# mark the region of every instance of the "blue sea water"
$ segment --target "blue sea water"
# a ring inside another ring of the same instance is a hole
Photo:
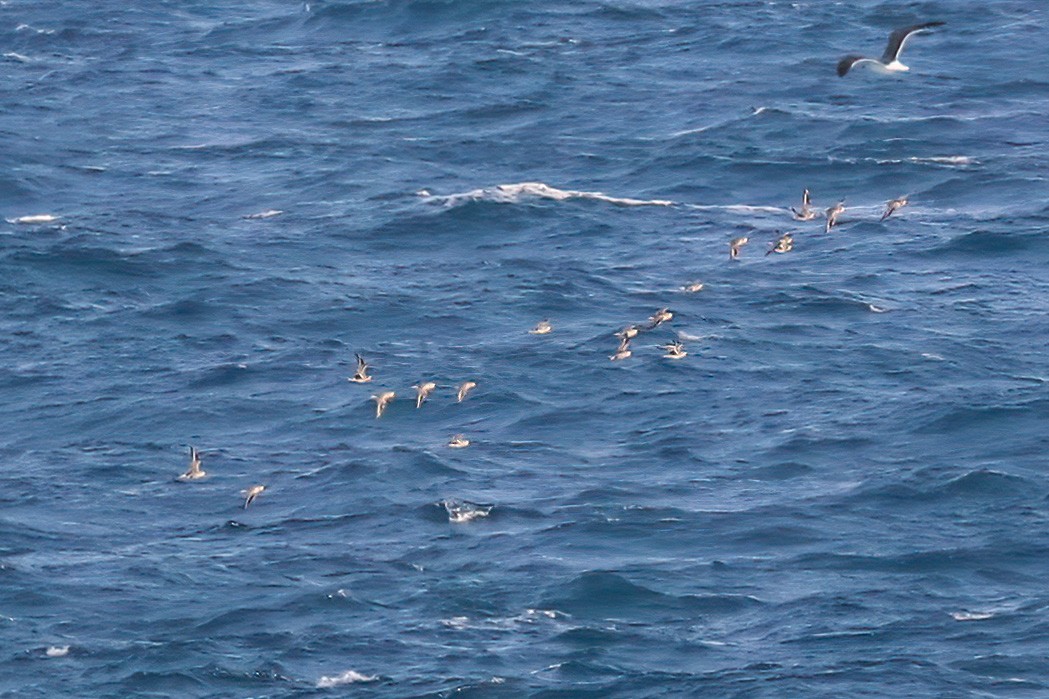
[[[498,2],[489,0],[91,2],[1,1],[0,222],[0,697],[1049,697],[1049,348],[1049,6],[1031,0]],[[905,75],[833,74],[843,53],[879,54],[892,28],[934,19],[947,25],[907,42]],[[630,359],[611,363],[616,331],[664,307],[674,320],[635,339]],[[807,187],[820,211],[843,198],[848,208],[835,232],[789,217]],[[202,450],[206,479],[179,483],[190,444]],[[374,366],[372,383],[349,383],[358,351]],[[669,361],[656,346],[683,336],[688,357]],[[428,379],[440,387],[419,410],[411,386]],[[763,254],[782,231],[796,236],[790,254]],[[380,420],[369,396],[385,389],[398,396]],[[904,194],[911,204],[881,223],[884,202]],[[268,489],[246,510],[239,491],[257,483]],[[744,234],[752,241],[732,263],[726,242]],[[453,387],[469,378],[479,386],[460,404]],[[526,332],[545,317],[555,328],[548,336]],[[456,432],[472,440],[465,450],[445,446]]]

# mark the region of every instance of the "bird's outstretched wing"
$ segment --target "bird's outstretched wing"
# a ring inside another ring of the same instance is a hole
[[[895,30],[891,33],[884,53],[882,59],[883,63],[888,64],[897,59],[903,48],[905,42],[910,35],[918,31],[933,27],[941,26],[945,23],[940,21],[935,21],[911,26]]]

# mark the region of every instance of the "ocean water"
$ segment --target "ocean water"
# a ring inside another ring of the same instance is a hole
[[[580,2],[466,0],[151,2],[1,1],[0,221],[0,697],[1049,697],[1049,436],[1049,6],[1031,0]],[[935,19],[947,25],[907,42],[904,76],[833,73],[843,53],[879,54],[892,28]],[[665,306],[675,318],[633,340],[631,358],[612,363],[617,331]],[[843,198],[847,209],[835,231],[790,219],[806,187],[820,211]],[[179,483],[191,445],[201,450],[206,478]],[[349,383],[358,352],[372,365],[372,383]],[[682,337],[689,356],[669,361],[656,346]],[[429,379],[440,386],[419,410],[411,386]],[[388,389],[398,396],[379,420],[370,395]],[[764,255],[783,231],[796,237],[790,254]],[[884,202],[904,194],[911,204],[881,223]],[[247,510],[239,491],[258,483],[268,488]],[[728,260],[728,240],[748,236],[739,261]],[[461,404],[454,387],[467,379],[479,385]],[[456,432],[472,441],[464,450],[445,446]],[[554,325],[548,336],[527,333],[541,319]]]

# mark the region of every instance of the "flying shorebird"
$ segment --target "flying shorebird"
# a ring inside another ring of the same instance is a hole
[[[845,211],[844,200],[838,202],[835,206],[827,209],[826,212],[826,223],[825,232],[829,233],[834,226],[837,225],[837,218]]]
[[[665,351],[666,351],[665,358],[676,359],[684,358],[687,354],[681,342],[673,342],[659,347]]]
[[[905,196],[887,202],[887,207],[880,220],[883,221],[893,214],[894,212],[908,204],[908,198]]]
[[[732,239],[729,244],[730,246],[730,259],[738,259],[740,248],[749,242],[749,238],[744,236]]]
[[[681,290],[687,293],[693,293],[701,291],[704,287],[704,284],[700,282],[691,282],[681,287]]]
[[[811,203],[809,190],[805,189],[803,193],[802,206],[800,210],[794,209],[794,207],[790,207],[791,210],[795,219],[801,221],[808,221],[817,217],[818,213],[811,208]]]
[[[251,503],[255,501],[260,494],[266,489],[266,485],[255,485],[241,491],[241,494],[245,496],[244,509],[246,509]]]
[[[530,334],[538,335],[549,334],[552,330],[552,326],[549,320],[543,320],[536,325],[535,328],[529,331]]]
[[[370,368],[361,355],[355,354],[357,361],[357,368],[354,376],[348,379],[349,381],[353,382],[362,383],[371,381],[373,377],[369,376],[367,373]]]
[[[650,330],[672,319],[674,314],[667,308],[665,307],[660,309],[649,318],[649,325],[647,329]]]
[[[433,390],[437,387],[436,383],[431,381],[411,386],[417,390],[417,408],[420,408],[422,404]]]
[[[624,337],[621,341],[617,350],[610,358],[611,361],[619,361],[628,358],[632,355],[632,351],[630,349],[630,340]]]
[[[793,248],[793,239],[792,234],[788,233],[783,235],[780,239],[770,246],[770,249],[766,252],[766,256],[773,253],[785,253],[791,251]]]
[[[190,448],[190,459],[187,472],[179,476],[178,480],[185,481],[198,479],[206,476],[206,472],[201,467],[201,461],[199,453],[192,445]]]
[[[455,434],[447,445],[451,448],[464,448],[470,445],[470,441],[461,434]]]
[[[370,397],[376,401],[376,418],[380,418],[389,404],[396,396],[395,392],[391,391],[387,391]]]
[[[622,330],[614,334],[615,336],[620,338],[623,341],[627,341],[636,337],[640,333],[640,328],[634,324],[626,327]]]
[[[466,381],[461,384],[458,389],[457,398],[457,402],[462,402],[470,391],[477,386],[476,382],[472,381]]]
[[[899,61],[899,56],[907,39],[913,33],[933,27],[942,26],[945,22],[935,21],[898,29],[891,33],[885,50],[880,60],[855,54],[847,55],[840,60],[837,66],[837,73],[839,77],[843,77],[854,67],[868,67],[881,74],[907,71],[910,69]]]

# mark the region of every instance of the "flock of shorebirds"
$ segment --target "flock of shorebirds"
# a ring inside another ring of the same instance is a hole
[[[630,324],[613,334],[620,340],[618,346],[609,359],[614,362],[632,357],[631,342],[641,334],[655,329],[672,319],[675,314],[665,306],[656,311],[645,324]],[[177,480],[190,481],[205,477],[199,451],[191,445],[188,469]],[[810,193],[807,189],[803,192],[801,209],[789,208],[796,221],[813,221],[821,216],[812,206]],[[371,367],[360,354],[356,354],[356,371],[347,381],[362,384],[372,382]],[[375,417],[380,419],[397,395],[395,391],[380,391],[370,396],[375,402]],[[439,385],[434,381],[422,381],[414,386],[416,408],[420,409]],[[825,232],[830,233],[838,224],[839,218],[846,209],[843,200],[825,210]],[[786,253],[793,250],[794,236],[787,232],[770,244],[765,254]],[[666,359],[681,359],[689,355],[681,341],[674,341],[657,347],[663,351]],[[245,510],[267,489],[259,483],[241,491]],[[904,196],[888,201],[880,220],[883,221],[908,204],[908,198]],[[749,242],[749,237],[736,237],[729,242],[729,260],[738,260],[742,247]],[[478,384],[472,380],[466,380],[456,386],[456,399],[460,404]],[[549,319],[544,319],[528,332],[534,335],[548,335],[554,330]],[[455,434],[446,445],[450,448],[466,448],[472,442],[462,434]],[[681,287],[682,291],[689,293],[701,291],[704,286],[702,282],[691,282]]]
[[[882,57],[878,59],[852,54],[840,59],[837,68],[838,75],[843,77],[853,68],[868,68],[880,73],[897,73],[909,70],[899,60],[899,56],[908,38],[913,34],[944,25],[944,22],[929,22],[895,30],[891,34]],[[652,330],[672,319],[674,314],[667,308],[661,308],[648,319],[647,325],[628,325],[614,335],[621,341],[609,360],[620,361],[632,357],[631,342],[643,332]],[[819,212],[812,207],[810,193],[807,189],[803,192],[801,209],[790,207],[794,220],[805,222],[820,218]],[[196,480],[207,476],[201,465],[200,453],[191,445],[188,470],[177,479],[184,481]],[[826,233],[830,233],[838,224],[839,218],[846,210],[843,199],[824,211]],[[792,234],[787,233],[770,243],[765,255],[788,253],[793,250],[794,239]],[[425,381],[411,387],[416,390],[416,409],[421,408],[431,394],[438,387],[435,381]],[[382,391],[370,396],[376,405],[376,418],[380,418],[396,396],[395,391]],[[356,354],[357,366],[355,374],[347,380],[356,383],[371,383],[370,367],[360,354]],[[667,359],[682,359],[688,354],[680,340],[659,346]],[[241,491],[246,509],[266,490],[266,486],[260,484],[251,486]],[[747,236],[733,238],[729,243],[729,256],[732,261],[738,259],[742,248],[750,241]],[[880,220],[885,220],[908,203],[908,197],[904,196],[888,202]],[[462,402],[478,383],[468,379],[457,386],[457,402]],[[465,448],[471,443],[463,434],[455,434],[446,445],[451,448]],[[542,320],[529,333],[536,335],[545,335],[552,332],[553,327],[549,320]],[[51,216],[24,217],[13,222],[36,223],[54,220]],[[685,292],[697,292],[703,289],[702,282],[692,282],[682,287]],[[445,503],[454,521],[466,521],[470,517],[461,516]],[[274,209],[248,218],[265,218],[283,213]],[[479,512],[466,513],[471,516]]]

